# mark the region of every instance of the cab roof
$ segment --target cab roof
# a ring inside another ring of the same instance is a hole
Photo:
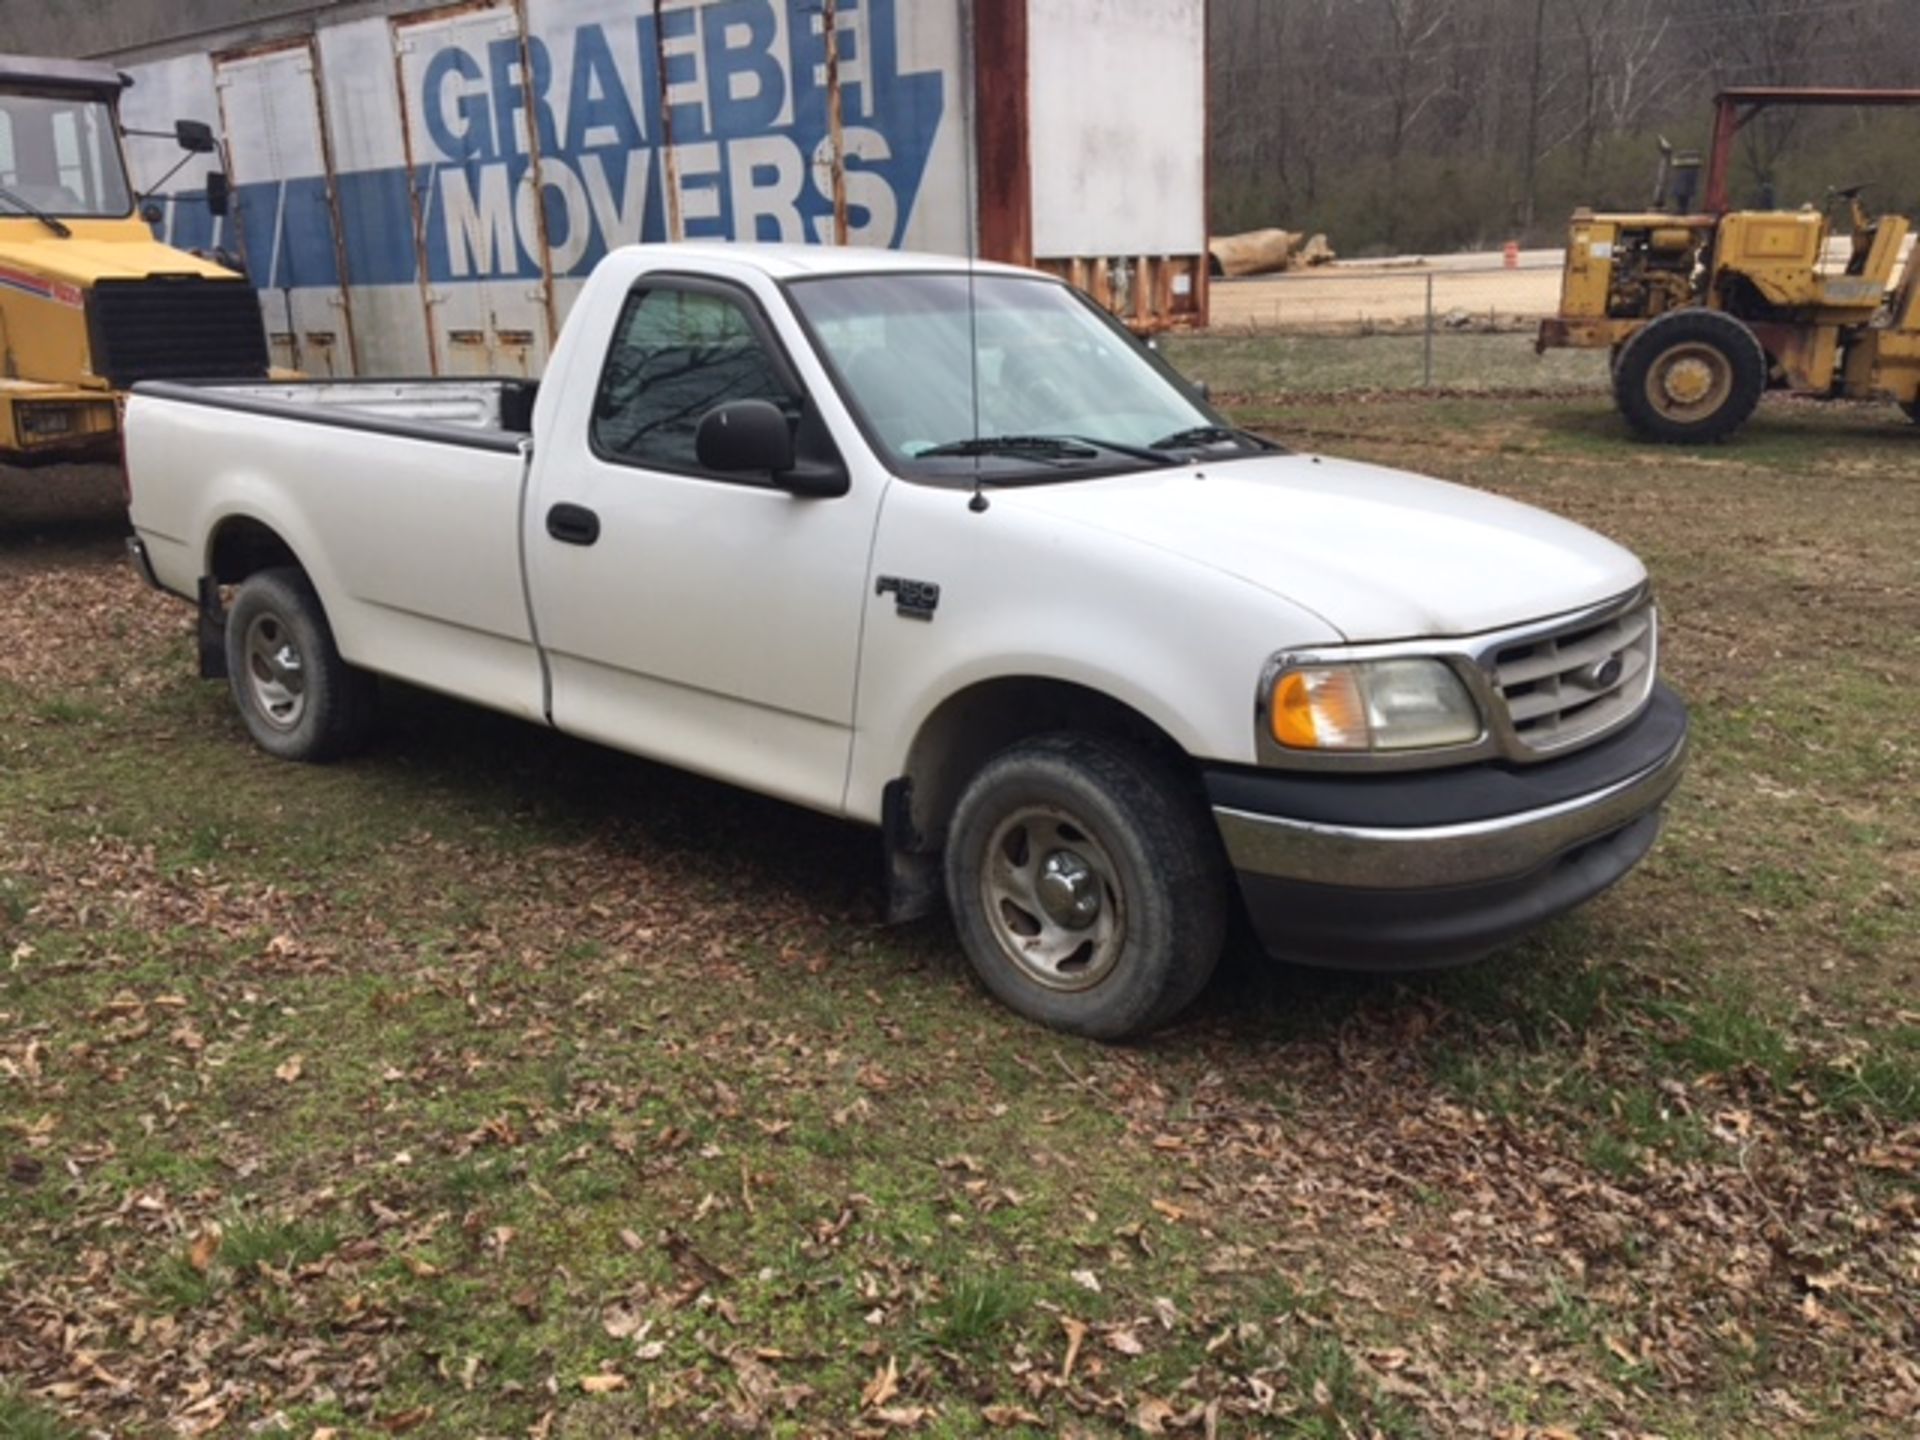
[[[132,85],[132,78],[112,65],[96,61],[17,55],[0,53],[0,87],[52,88],[72,91],[93,92],[109,98]]]
[[[857,245],[844,246],[693,240],[662,244],[647,244],[622,248],[649,257],[668,256],[750,265],[778,281],[816,275],[895,273],[915,272],[966,273],[970,266],[966,257],[884,249]],[[981,260],[972,265],[980,275],[999,274],[1035,277],[1034,270]]]

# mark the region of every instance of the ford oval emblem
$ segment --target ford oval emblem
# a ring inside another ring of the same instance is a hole
[[[1624,667],[1623,659],[1618,654],[1608,656],[1584,668],[1575,677],[1589,690],[1606,690],[1617,684],[1621,678]]]

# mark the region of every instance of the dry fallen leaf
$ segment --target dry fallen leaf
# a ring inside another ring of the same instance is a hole
[[[221,1246],[222,1235],[218,1227],[211,1227],[201,1232],[194,1240],[189,1250],[188,1259],[194,1270],[203,1274],[208,1271]]]
[[[612,1393],[628,1389],[630,1381],[624,1375],[613,1373],[604,1373],[583,1377],[580,1381],[580,1387],[586,1394],[595,1395]]]
[[[890,1355],[885,1365],[880,1369],[862,1390],[860,1406],[864,1409],[877,1409],[899,1393],[897,1365],[895,1358]]]
[[[299,1080],[303,1071],[303,1057],[295,1055],[274,1070],[275,1077],[284,1083],[291,1084]]]
[[[1014,1405],[1004,1404],[995,1404],[984,1406],[980,1414],[989,1424],[997,1428],[1010,1428],[1018,1425],[1039,1426],[1043,1423],[1041,1415]]]
[[[431,1420],[435,1413],[435,1407],[428,1405],[409,1409],[383,1419],[374,1420],[375,1427],[390,1434],[402,1434],[417,1428]]]
[[[1068,1339],[1068,1344],[1059,1375],[1059,1383],[1063,1386],[1069,1382],[1075,1363],[1088,1330],[1087,1325],[1079,1320],[1063,1316],[1060,1321]]]
[[[1167,1401],[1149,1397],[1142,1400],[1135,1410],[1133,1416],[1133,1423],[1143,1434],[1160,1435],[1165,1433],[1167,1424],[1175,1418],[1175,1410]]]

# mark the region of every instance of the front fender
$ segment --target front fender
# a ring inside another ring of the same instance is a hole
[[[1066,682],[1096,692],[1144,717],[1197,760],[1254,764],[1255,702],[1263,666],[1279,650],[1339,641],[1327,621],[1246,581],[1130,539],[1000,504],[975,517],[953,493],[902,483],[891,488],[869,585],[846,808],[856,818],[879,820],[884,786],[904,771],[915,740],[933,713],[951,697],[989,680],[1029,678]],[[940,585],[938,607],[931,620],[902,615],[895,593],[877,593],[883,578],[908,578]]]

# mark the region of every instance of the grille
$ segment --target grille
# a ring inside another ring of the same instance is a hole
[[[1494,681],[1506,703],[1513,732],[1523,746],[1534,751],[1555,751],[1594,738],[1637,713],[1650,691],[1655,672],[1657,613],[1650,598],[1619,615],[1566,630],[1537,635],[1499,649],[1492,658]]]
[[[255,290],[243,280],[210,280],[199,277],[150,277],[133,280],[100,280],[87,298],[94,371],[122,390],[143,379],[257,379],[266,377],[269,363],[266,339]]]

